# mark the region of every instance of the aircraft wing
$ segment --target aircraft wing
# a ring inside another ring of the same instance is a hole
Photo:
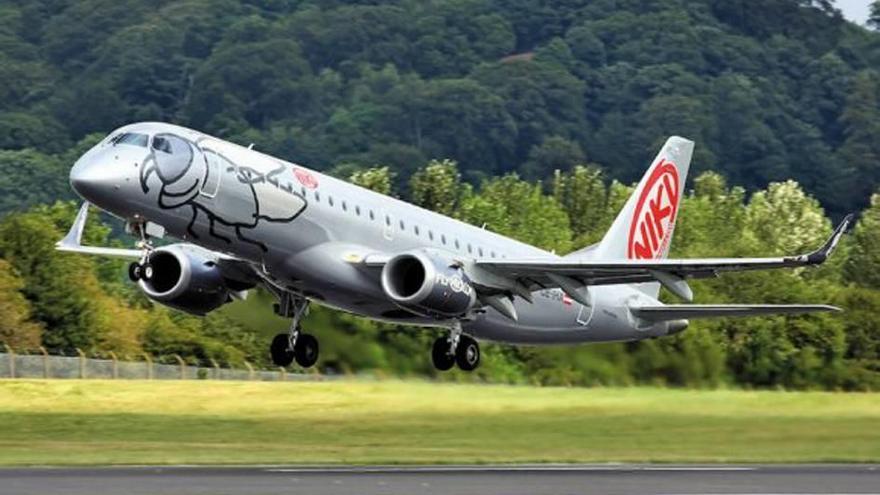
[[[718,317],[735,317],[764,315],[797,314],[816,312],[832,312],[841,311],[838,307],[827,305],[783,305],[761,304],[754,305],[746,304],[714,305],[687,305],[668,305],[630,308],[633,314],[642,319],[650,321],[666,321],[684,319]]]
[[[56,243],[56,248],[58,251],[114,257],[118,257],[137,260],[141,258],[143,254],[142,250],[105,247],[85,246],[81,244],[82,236],[88,214],[89,202],[84,202],[79,211],[71,228],[62,240]]]
[[[724,272],[730,272],[808,266],[821,264],[830,256],[842,236],[848,230],[854,215],[848,215],[834,231],[830,238],[818,249],[805,255],[759,258],[658,259],[648,260],[581,260],[566,258],[500,259],[474,261],[476,267],[489,270],[500,276],[505,277],[533,290],[536,287],[559,287],[574,298],[577,292],[574,288],[583,285],[609,285],[630,283],[659,282],[677,295],[687,300],[692,300],[692,294],[684,279],[689,278],[710,278]]]

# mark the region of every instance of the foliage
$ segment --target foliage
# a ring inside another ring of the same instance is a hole
[[[464,179],[475,185],[488,176],[516,171],[529,180],[551,178],[553,171],[589,160],[600,164],[608,178],[632,182],[665,135],[680,134],[698,141],[695,171],[715,169],[752,192],[771,182],[793,177],[835,216],[864,206],[880,180],[876,172],[877,80],[873,70],[880,62],[878,33],[847,23],[829,1],[777,0],[754,6],[741,1],[687,0],[575,3],[494,0],[355,2],[251,2],[191,0],[153,4],[140,0],[65,2],[9,2],[0,11],[0,170],[13,187],[1,187],[0,212],[65,196],[62,153],[91,132],[105,132],[131,120],[163,120],[186,124],[325,170],[337,163],[388,164],[403,185],[429,159],[446,157],[459,162]]]
[[[41,345],[42,327],[31,320],[32,309],[29,303],[20,292],[24,286],[24,282],[14,271],[10,264],[4,260],[0,259],[0,342],[18,350],[24,349],[32,350]]]
[[[200,320],[155,306],[124,280],[122,263],[61,254],[52,248],[75,214],[67,181],[66,172],[79,155],[112,128],[132,120],[158,119],[189,125],[331,173],[379,192],[397,194],[415,204],[563,254],[598,241],[631,193],[631,187],[667,135],[681,134],[698,142],[673,247],[673,256],[750,256],[801,252],[817,245],[843,213],[865,209],[853,239],[842,242],[839,253],[820,269],[738,275],[693,283],[698,302],[836,302],[848,311],[846,319],[831,315],[694,322],[685,334],[652,342],[544,349],[492,346],[478,375],[448,374],[444,378],[573,385],[653,383],[695,386],[726,385],[874,389],[878,387],[879,196],[880,34],[845,22],[828,1],[661,0],[650,2],[539,2],[534,0],[267,2],[189,0],[148,4],[140,0],[57,2],[11,2],[0,9],[0,224],[0,336],[21,346],[41,343],[50,349],[178,354],[190,360],[266,363],[265,343],[285,325],[265,315],[271,302],[265,293]],[[342,371],[376,370],[402,375],[434,375],[426,354],[434,333],[374,323],[317,308],[310,317],[320,329],[324,368]],[[85,233],[90,243],[113,243],[110,228],[93,217]]]

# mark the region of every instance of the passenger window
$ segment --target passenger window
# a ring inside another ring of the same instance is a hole
[[[496,255],[494,251],[492,251],[491,250],[490,255],[493,259],[494,257],[495,259]]]
[[[414,227],[414,232],[417,237],[420,233],[419,227],[416,224]]]
[[[469,254],[472,254],[472,247],[470,243],[467,246],[467,250]]]
[[[482,247],[479,247],[478,250],[479,256],[482,257],[484,256]]]
[[[441,234],[441,241],[443,245],[446,245],[446,239],[445,234]]]
[[[371,209],[369,212],[369,217],[371,221],[374,220],[374,211]]]
[[[347,206],[346,201],[343,200],[341,204],[342,205],[342,209],[343,211],[347,211]]]
[[[355,212],[357,216],[360,216],[361,212],[360,207],[356,205],[355,208]]]
[[[318,191],[315,191],[315,198],[316,202],[320,202],[320,196]]]
[[[390,216],[386,215],[385,218],[386,227],[387,226],[391,227],[391,221]]]
[[[306,189],[307,188],[303,187],[301,189],[301,194],[304,198],[306,195]]]
[[[430,229],[428,232],[428,234],[429,240],[433,241],[434,239],[433,233]]]
[[[455,243],[455,247],[457,250],[460,249],[460,244],[458,239],[456,239],[454,245]]]
[[[330,207],[334,206],[334,202],[332,196],[329,196],[328,194],[328,203]]]
[[[400,230],[403,231],[405,230],[405,225],[403,220],[400,220],[399,223]]]

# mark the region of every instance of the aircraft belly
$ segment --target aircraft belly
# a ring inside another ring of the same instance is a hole
[[[519,298],[514,302],[519,317],[518,321],[514,322],[491,309],[468,326],[466,330],[478,338],[502,342],[528,344],[553,344],[628,341],[654,336],[654,328],[636,328],[623,305],[616,303],[622,295],[618,290],[610,288],[596,288],[590,292],[591,306],[584,306],[565,297],[556,290],[533,292],[534,300],[531,304]]]

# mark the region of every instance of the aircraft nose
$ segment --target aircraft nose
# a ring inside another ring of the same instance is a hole
[[[90,157],[83,157],[75,163],[70,172],[70,183],[75,192],[82,197],[92,203],[100,206],[106,203],[113,193],[113,191],[119,188],[116,178],[105,166]]]

